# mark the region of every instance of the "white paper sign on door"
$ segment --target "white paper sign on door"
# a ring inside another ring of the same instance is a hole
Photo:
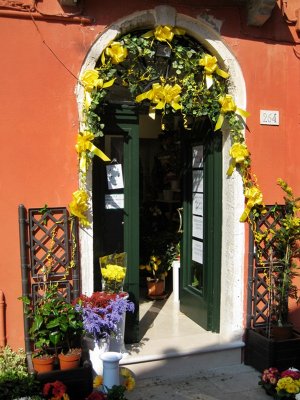
[[[201,170],[193,170],[193,192],[203,192],[203,170],[199,169]]]
[[[203,239],[203,217],[201,216],[197,216],[193,215],[192,220],[192,236],[199,239]]]
[[[201,145],[197,146],[194,146],[192,152],[193,152],[193,156],[192,167],[195,168],[201,168],[203,165],[203,146],[199,146]]]
[[[108,189],[110,190],[119,189],[123,189],[124,187],[122,169],[122,165],[120,164],[112,164],[106,166],[107,174]]]
[[[192,260],[198,263],[203,264],[203,242],[197,241],[198,240],[193,240],[192,243]]]
[[[201,193],[194,193],[193,195],[192,212],[195,215],[202,215],[203,217],[203,194]]]
[[[123,209],[124,207],[124,194],[108,194],[106,195],[105,196],[105,208],[108,209]]]

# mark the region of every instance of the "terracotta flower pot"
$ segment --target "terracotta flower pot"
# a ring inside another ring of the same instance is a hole
[[[66,354],[60,353],[58,356],[61,370],[71,369],[78,368],[80,364],[81,354],[80,352],[75,352],[77,353],[72,353]]]
[[[45,357],[33,357],[32,359],[34,370],[38,373],[42,373],[52,371],[54,366],[54,361],[55,357],[53,356],[47,356]]]
[[[148,292],[148,296],[152,297],[165,295],[164,294],[165,292],[165,281],[161,279],[148,279],[147,282]]]

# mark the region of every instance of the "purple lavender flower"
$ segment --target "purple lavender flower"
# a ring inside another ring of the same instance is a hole
[[[89,304],[83,305],[81,301],[75,306],[76,310],[80,312],[82,317],[84,329],[86,333],[92,336],[97,340],[104,337],[117,332],[117,323],[121,320],[122,316],[126,311],[130,312],[134,312],[134,303],[129,301],[123,297],[118,296],[114,299],[110,300],[107,306],[102,308],[98,307],[93,307]]]

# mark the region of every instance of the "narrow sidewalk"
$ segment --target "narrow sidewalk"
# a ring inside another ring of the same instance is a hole
[[[211,369],[201,370],[194,375],[186,376],[179,375],[180,369],[180,358],[179,360],[175,378],[162,379],[158,378],[150,379],[151,378],[142,379],[136,378],[136,388],[131,392],[126,392],[126,398],[129,400],[143,400],[147,399],[160,400],[223,400],[270,400],[270,398],[258,384],[260,372],[255,370],[251,367],[242,364],[225,367],[220,367]]]

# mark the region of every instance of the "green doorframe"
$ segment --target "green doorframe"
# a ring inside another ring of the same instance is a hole
[[[107,105],[101,117],[105,125],[104,134],[104,138],[98,138],[99,147],[105,148],[105,137],[109,135],[123,138],[123,162],[122,162],[124,185],[124,209],[112,211],[117,214],[119,235],[121,230],[122,240],[122,249],[118,250],[127,252],[127,270],[124,291],[129,292],[129,299],[135,303],[135,314],[127,313],[126,320],[125,341],[128,343],[135,343],[139,341],[139,223],[139,124],[138,115],[134,106],[124,105]],[[94,268],[95,290],[100,290],[99,285],[100,274],[99,265],[99,257],[108,254],[103,243],[107,230],[112,228],[109,222],[109,217],[104,218],[105,209],[106,165],[95,158],[93,161],[93,194],[94,240]],[[109,245],[111,252],[116,251]]]

